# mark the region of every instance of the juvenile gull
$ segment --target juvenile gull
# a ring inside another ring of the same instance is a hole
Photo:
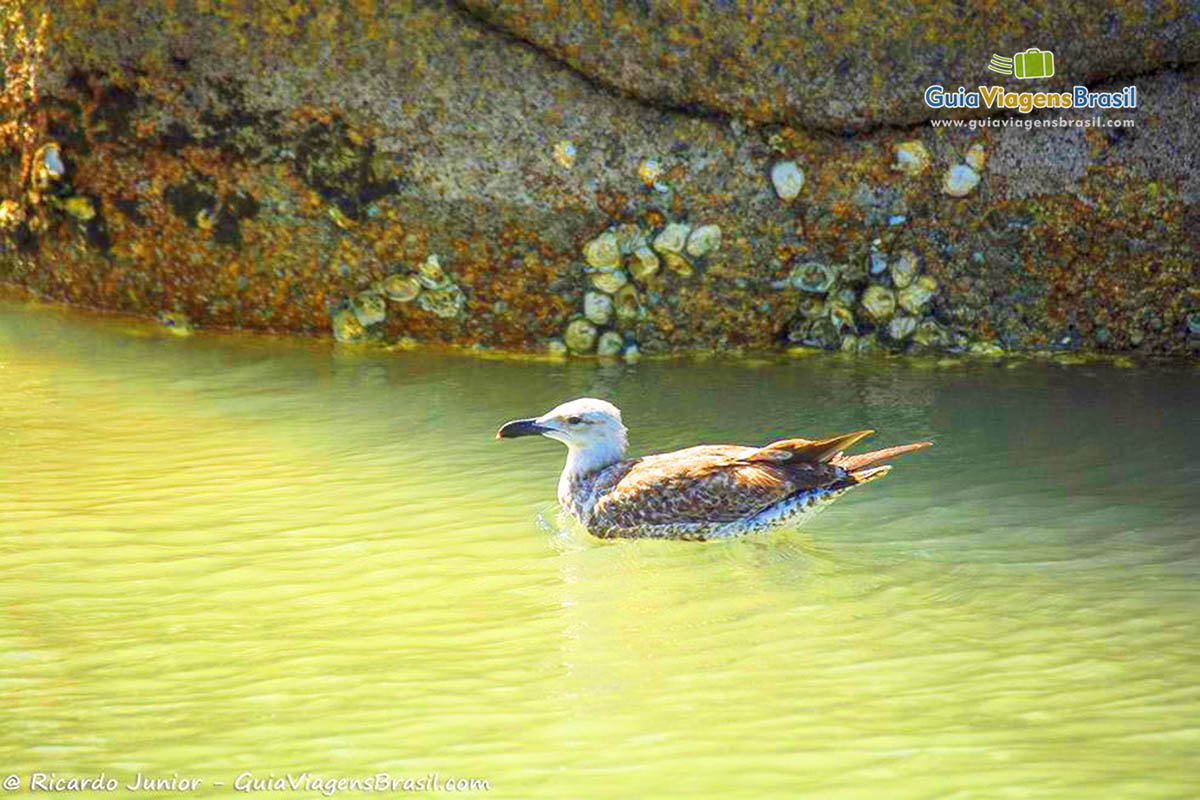
[[[872,464],[929,446],[931,442],[920,442],[846,456],[842,450],[874,432],[865,430],[820,440],[788,439],[757,447],[730,445],[704,445],[624,461],[628,435],[617,407],[600,399],[582,398],[567,402],[536,418],[514,420],[499,428],[497,439],[542,435],[567,444],[568,455],[558,486],[558,500],[591,534],[603,538],[663,538],[698,540],[727,538],[805,521],[852,488],[888,474],[892,466]]]

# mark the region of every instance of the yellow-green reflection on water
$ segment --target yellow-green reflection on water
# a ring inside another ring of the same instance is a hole
[[[1200,422],[1196,370],[966,366],[949,370],[821,358],[772,366],[527,364],[401,353],[341,352],[321,344],[206,335],[181,340],[129,321],[82,317],[7,303],[0,311],[0,773],[200,776],[200,796],[230,796],[238,773],[486,777],[496,798],[622,797],[1193,797],[1200,788],[1200,586]],[[878,444],[933,438],[938,446],[901,463],[891,477],[848,498],[807,527],[774,540],[726,544],[598,543],[557,525],[552,497],[563,453],[555,442],[492,440],[497,425],[581,394],[603,395],[623,407],[636,451],[876,427]]]

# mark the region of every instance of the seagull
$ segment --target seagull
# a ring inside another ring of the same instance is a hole
[[[627,433],[618,408],[603,400],[581,397],[558,406],[539,417],[513,420],[503,425],[495,435],[498,440],[539,434],[566,444],[569,453],[557,487],[559,503],[593,535],[602,538],[657,538],[687,540],[725,539],[805,522],[851,489],[886,475],[892,467],[875,463],[930,446],[932,442],[919,442],[848,456],[842,451],[874,432],[869,429],[819,440],[784,439],[759,447],[732,445],[704,445],[626,460]]]

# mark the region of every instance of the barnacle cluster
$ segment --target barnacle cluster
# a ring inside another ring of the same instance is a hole
[[[388,313],[388,302],[400,305],[416,302],[417,307],[443,318],[454,318],[460,315],[466,303],[465,293],[443,268],[437,255],[431,253],[416,270],[396,270],[370,287],[346,299],[331,316],[331,325],[335,338],[342,342],[357,342],[380,335]]]
[[[633,330],[645,316],[643,294],[650,286],[658,286],[670,275],[677,279],[690,279],[709,256],[720,248],[722,234],[719,226],[712,224],[694,226],[676,220],[653,227],[630,223],[613,226],[583,244],[582,252],[588,289],[583,295],[582,313],[570,319],[563,330],[562,345],[572,354],[594,354],[601,357],[623,356],[630,362],[641,357]]]
[[[882,345],[894,349],[944,346],[950,342],[948,334],[930,313],[938,285],[935,279],[921,272],[921,260],[913,250],[906,249],[893,253],[884,252],[876,241],[869,253],[855,264],[828,264],[821,261],[806,261],[793,266],[787,284],[806,298],[800,303],[799,312],[788,327],[787,338],[792,344],[857,352],[872,350]]]
[[[450,276],[443,269],[437,256],[431,254],[418,269],[417,279],[424,289],[417,298],[417,303],[420,308],[443,318],[456,318],[465,306],[466,298],[462,290]]]
[[[787,341],[840,349],[987,348],[1137,349],[1148,355],[1200,352],[1200,290],[1196,290],[1190,233],[1197,215],[1179,187],[1122,152],[1131,142],[1109,131],[1081,131],[1062,189],[1038,192],[1045,166],[1014,164],[1015,140],[951,131],[899,135],[886,125],[849,143],[731,118],[727,125],[685,114],[634,119],[601,134],[595,118],[539,114],[513,139],[481,137],[471,159],[423,160],[411,127],[373,112],[384,97],[369,84],[353,119],[303,91],[279,113],[236,79],[217,87],[193,86],[203,71],[158,70],[154,58],[144,59],[145,73],[113,70],[107,56],[80,60],[88,14],[104,27],[96,41],[118,41],[137,4],[117,3],[113,14],[96,16],[90,3],[0,0],[6,59],[0,98],[0,277],[61,301],[146,314],[186,312],[197,324],[325,333],[344,339],[515,349],[545,345],[553,352],[636,355],[694,348],[767,348]],[[505,174],[504,190],[525,192],[516,206],[534,213],[501,213],[490,190],[464,206],[421,201],[514,163],[503,141],[532,142],[543,164]],[[75,50],[58,55],[54,99],[37,97],[43,25],[24,9],[52,6]],[[279,17],[252,11],[252,3],[229,24],[253,26]],[[611,220],[581,234],[573,219],[593,220],[596,208]],[[291,53],[273,53],[269,68],[287,70]],[[420,135],[443,135],[459,123],[450,118]],[[480,130],[509,122],[499,105]],[[562,107],[586,108],[595,98],[586,92]],[[174,101],[180,89],[200,91],[194,100]],[[94,63],[98,69],[71,76],[70,68]],[[291,23],[326,31],[303,15]]]

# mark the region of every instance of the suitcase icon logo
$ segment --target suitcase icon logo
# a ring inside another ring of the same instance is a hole
[[[1016,53],[1010,58],[998,55],[993,55],[988,66],[989,70],[1000,74],[1011,75],[1019,79],[1026,79],[1049,78],[1055,74],[1054,57],[1052,51],[1030,48],[1025,51]]]

